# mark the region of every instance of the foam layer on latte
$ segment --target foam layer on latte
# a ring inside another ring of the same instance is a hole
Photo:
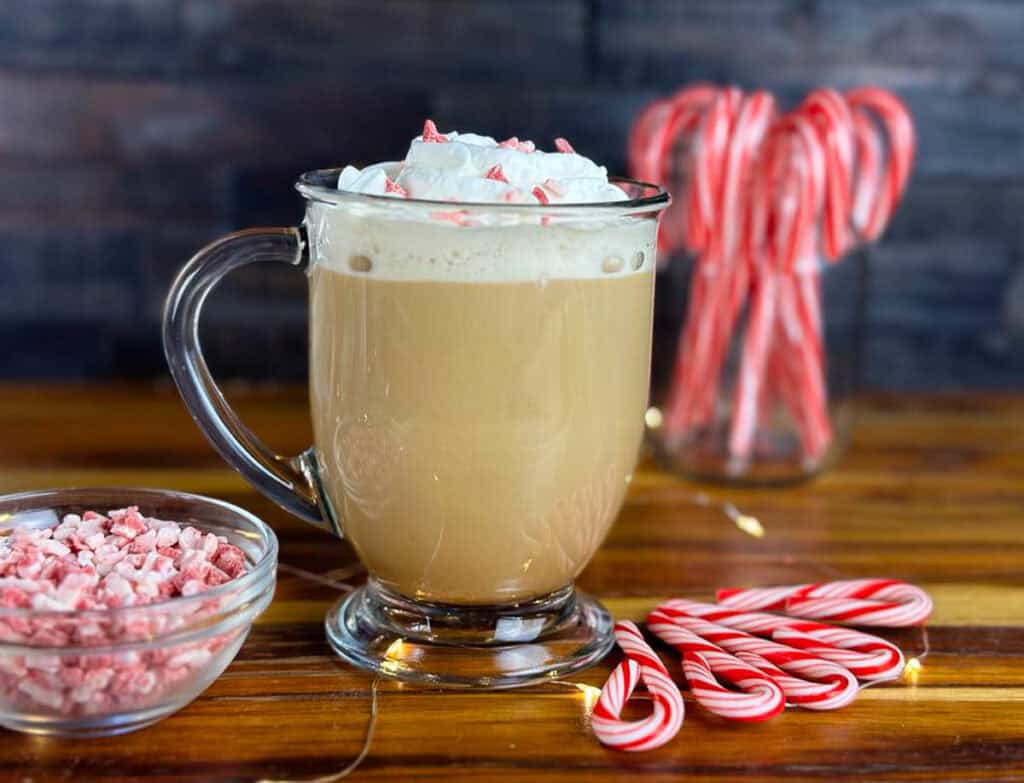
[[[606,169],[574,151],[565,139],[556,140],[557,152],[538,151],[533,143],[512,138],[499,142],[493,138],[472,133],[439,133],[431,121],[427,121],[423,134],[412,140],[404,161],[375,164],[362,170],[349,166],[340,173],[338,190],[391,197],[471,203],[566,204],[596,203],[627,200],[627,194],[609,181]]]
[[[339,272],[405,281],[483,282],[542,281],[553,279],[599,278],[628,275],[648,271],[655,260],[656,222],[651,219],[628,218],[612,220],[603,224],[563,225],[522,222],[512,225],[455,226],[447,221],[399,219],[313,203],[307,213],[307,225],[315,262]]]

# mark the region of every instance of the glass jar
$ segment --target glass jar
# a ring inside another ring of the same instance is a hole
[[[647,413],[648,443],[660,465],[692,478],[751,484],[780,484],[803,480],[822,471],[840,456],[851,438],[852,399],[859,382],[865,314],[868,252],[863,244],[836,262],[823,262],[811,254],[794,270],[750,282],[730,318],[729,307],[710,307],[708,297],[693,318],[689,312],[701,297],[694,285],[708,284],[707,271],[694,256],[679,254],[666,258],[657,275],[652,368],[651,406]]]

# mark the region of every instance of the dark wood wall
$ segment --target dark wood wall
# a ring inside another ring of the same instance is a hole
[[[295,223],[302,209],[290,183],[302,169],[397,157],[428,114],[442,126],[543,139],[565,134],[582,151],[622,170],[624,138],[632,116],[644,102],[688,80],[707,79],[772,88],[791,101],[812,85],[875,82],[900,92],[911,106],[920,132],[920,157],[906,202],[876,256],[868,347],[868,383],[877,387],[1021,386],[1024,381],[1024,6],[1020,0],[172,0],[7,0],[0,24],[0,375],[8,377],[159,376],[163,371],[158,325],[163,295],[173,274],[195,248],[226,231],[247,225]],[[305,367],[305,285],[300,275],[285,269],[241,274],[212,299],[206,338],[211,364],[222,374],[255,378],[301,378]]]

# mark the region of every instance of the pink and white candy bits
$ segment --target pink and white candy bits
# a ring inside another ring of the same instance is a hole
[[[42,710],[68,715],[92,715],[144,706],[206,664],[219,651],[239,635],[234,631],[199,642],[187,642],[154,649],[141,644],[218,612],[219,600],[173,602],[169,599],[191,597],[237,578],[249,569],[245,553],[222,537],[171,521],[144,517],[135,506],[103,513],[67,514],[58,525],[44,528],[21,526],[0,539],[0,643],[23,654],[0,653],[0,698],[25,710]],[[61,648],[84,648],[79,655],[58,654]],[[132,610],[159,602],[160,606],[144,612]],[[92,654],[88,648],[104,648]]]

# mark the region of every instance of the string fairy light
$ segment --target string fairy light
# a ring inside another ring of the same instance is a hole
[[[350,592],[355,589],[352,585],[321,575],[306,570],[283,562],[278,562],[278,570],[299,577],[299,578],[343,592]]]
[[[371,687],[371,697],[370,712],[363,744],[359,752],[352,761],[341,770],[311,779],[301,780],[262,778],[255,783],[334,783],[347,777],[358,768],[369,754],[372,744],[378,716],[378,689],[380,678],[374,677]]]
[[[766,535],[766,529],[757,517],[742,512],[732,502],[724,501],[716,501],[704,492],[696,492],[693,497],[695,504],[702,507],[714,507],[722,511],[733,523],[738,529],[754,538],[761,539]]]
[[[920,675],[923,669],[923,662],[930,652],[930,642],[927,627],[923,625],[920,626],[922,651],[917,656],[911,657],[906,661],[903,672],[903,678],[909,685],[916,686]]]
[[[592,712],[600,697],[601,693],[601,689],[585,683],[575,683],[567,681],[554,681],[560,684],[562,684],[574,687],[582,693],[585,713],[589,716]]]

